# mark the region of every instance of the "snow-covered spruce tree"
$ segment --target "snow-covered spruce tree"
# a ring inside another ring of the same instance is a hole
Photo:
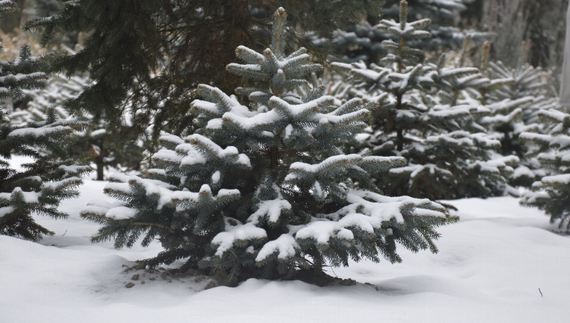
[[[24,126],[13,126],[6,117],[7,112],[3,106],[0,110],[0,234],[15,236],[34,241],[51,232],[34,221],[32,214],[37,213],[58,218],[67,216],[56,208],[62,199],[73,197],[79,193],[73,189],[82,182],[78,175],[86,170],[86,167],[74,166],[68,161],[53,159],[51,154],[46,151],[57,151],[65,139],[73,130],[74,125],[57,119],[53,111],[48,114],[45,121],[35,123],[31,122]],[[46,79],[45,71],[47,57],[32,57],[28,47],[23,47],[19,57],[14,61],[0,61],[0,98],[10,97],[17,98],[22,97],[22,90],[41,87]],[[9,161],[13,155],[18,155],[32,157],[33,161],[23,165],[18,169],[11,167]],[[0,14],[9,11],[13,8],[12,1],[0,1]]]
[[[71,76],[86,71],[94,82],[76,99],[68,104],[74,112],[82,110],[110,123],[116,123],[114,129],[122,131],[121,125],[115,122],[122,117],[125,105],[129,107],[136,119],[129,131],[144,136],[149,127],[155,130],[153,139],[158,139],[161,130],[181,135],[192,122],[187,109],[194,96],[196,86],[201,83],[212,84],[227,92],[231,91],[242,82],[239,77],[226,77],[224,67],[234,59],[234,49],[242,44],[260,51],[269,38],[269,25],[273,11],[280,6],[289,6],[292,14],[296,19],[296,28],[291,32],[311,30],[325,36],[351,22],[359,21],[368,14],[380,14],[381,6],[379,0],[329,1],[324,3],[320,0],[196,0],[192,1],[180,0],[76,0],[61,2],[60,10],[48,17],[42,17],[28,21],[25,26],[26,30],[42,31],[42,44],[47,45],[59,35],[78,32],[85,36],[85,47],[77,53],[60,58],[53,66],[53,71]],[[115,133],[115,139],[123,139],[122,134]]]
[[[132,123],[132,117],[128,115],[129,109],[125,108],[125,112],[121,118],[121,129],[119,133],[121,140],[116,140],[117,133],[112,129],[116,124],[95,119],[89,112],[81,111],[71,114],[66,109],[66,103],[76,98],[89,86],[90,82],[86,76],[78,76],[66,77],[56,74],[51,77],[44,89],[24,90],[24,93],[29,100],[26,105],[25,109],[15,111],[8,116],[13,124],[42,121],[46,120],[48,111],[54,110],[58,117],[62,119],[72,119],[89,124],[83,131],[78,131],[70,135],[57,153],[63,154],[69,158],[75,156],[87,164],[92,163],[95,167],[97,180],[103,180],[105,169],[110,167],[119,168],[125,171],[138,170],[140,163],[143,158],[143,140],[136,140],[148,137],[133,135],[132,127],[125,123]]]
[[[132,177],[119,177],[105,188],[106,193],[122,201],[119,205],[93,202],[82,213],[82,217],[104,224],[92,241],[114,239],[116,247],[130,247],[141,237],[143,246],[158,238],[165,250],[145,263],[150,266],[186,259],[181,271],[191,268],[222,278],[223,283],[233,284],[251,277],[301,279],[315,283],[325,283],[328,279],[324,271],[326,266],[348,265],[350,260],[370,259],[378,262],[382,256],[393,262],[401,261],[396,249],[396,243],[414,251],[424,249],[437,250],[432,241],[439,236],[434,228],[454,220],[441,205],[425,199],[382,196],[370,177],[406,162],[403,158],[368,156],[364,154],[342,154],[340,146],[352,141],[354,136],[363,129],[369,113],[362,101],[357,98],[340,105],[332,97],[324,96],[319,88],[302,97],[296,94],[295,88],[308,85],[302,78],[321,67],[310,62],[303,48],[289,54],[285,54],[286,12],[280,7],[275,14],[271,47],[260,53],[243,46],[237,47],[236,54],[245,64],[231,63],[226,69],[251,81],[251,87],[237,89],[239,93],[249,94],[250,106],[242,105],[236,98],[208,85],[199,85],[199,94],[203,99],[194,101],[191,108],[197,117],[197,133],[183,138],[172,135],[161,136],[162,149],[153,156],[153,161],[159,168],[148,170],[148,178]]]
[[[448,49],[459,48],[468,34],[477,42],[482,42],[486,39],[491,38],[492,34],[479,32],[472,30],[463,30],[457,27],[457,18],[460,12],[466,10],[466,4],[473,0],[444,0],[440,1],[426,0],[413,0],[408,3],[409,12],[408,16],[413,18],[420,17],[430,19],[430,23],[426,27],[431,36],[427,38],[413,39],[409,40],[408,46],[431,52],[436,52],[444,48]],[[355,24],[351,24],[345,29],[334,30],[332,39],[320,38],[314,33],[308,33],[308,42],[320,47],[331,46],[335,52],[330,56],[331,60],[346,62],[356,62],[363,61],[368,65],[376,62],[387,53],[381,44],[385,40],[390,39],[390,35],[376,27],[380,17],[370,15],[367,19]],[[382,15],[383,19],[399,19],[399,0],[384,1],[385,5]]]
[[[528,187],[535,181],[546,174],[536,159],[527,155],[528,148],[519,141],[519,135],[524,132],[532,132],[545,134],[546,128],[538,116],[538,112],[544,109],[549,109],[556,106],[558,100],[551,89],[551,76],[539,67],[534,67],[526,63],[523,55],[516,68],[509,68],[501,62],[482,62],[483,73],[492,80],[488,85],[479,89],[480,95],[479,100],[490,110],[490,114],[478,120],[482,125],[486,127],[489,133],[494,133],[501,142],[500,155],[505,156],[516,156],[520,159],[520,163],[516,168],[510,180],[511,185]],[[484,60],[489,56],[485,52],[482,56]],[[486,46],[484,50],[488,50],[488,46]],[[526,47],[524,43],[522,47]]]
[[[570,231],[570,114],[566,111],[560,111],[556,109],[541,110],[538,115],[551,123],[550,131],[546,134],[527,132],[521,134],[520,139],[526,144],[530,146],[529,152],[532,156],[536,156],[544,168],[550,170],[551,175],[543,177],[540,181],[535,182],[532,186],[532,191],[524,192],[520,203],[527,206],[537,207],[543,210],[549,215],[552,223],[559,221],[559,227]]]
[[[8,117],[13,125],[25,125],[29,123],[45,121],[47,117],[48,111],[53,110],[56,115],[59,119],[68,119],[70,116],[69,112],[65,110],[64,106],[65,102],[78,96],[88,84],[85,78],[75,76],[68,78],[57,74],[51,75],[45,87],[37,89],[23,89],[23,94],[26,98],[26,104],[16,109],[9,114]]]
[[[381,66],[373,64],[369,67],[362,63],[339,63],[333,64],[348,73],[347,81],[353,84],[348,96],[360,97],[377,104],[373,111],[372,133],[366,142],[376,156],[403,156],[410,162],[407,166],[390,169],[389,176],[379,179],[379,185],[387,195],[407,195],[437,199],[450,199],[475,196],[482,197],[505,194],[509,189],[505,179],[513,170],[505,161],[491,161],[492,151],[500,147],[499,141],[487,136],[483,127],[476,123],[473,119],[487,114],[489,110],[469,98],[468,91],[475,92],[490,81],[474,67],[447,67],[443,56],[437,64],[427,62],[423,51],[407,46],[409,40],[428,37],[430,33],[422,29],[429,24],[429,18],[407,23],[407,1],[401,1],[400,23],[383,19],[377,27],[393,36],[391,40],[384,41],[383,45],[388,53],[380,62]],[[517,162],[516,158],[508,162]]]
[[[488,33],[483,33],[472,29],[466,30],[459,28],[460,18],[461,14],[468,10],[467,6],[475,0],[408,0],[408,17],[415,19],[428,18],[431,22],[424,28],[431,33],[431,37],[427,38],[413,40],[411,44],[414,48],[419,48],[425,51],[438,51],[442,48],[460,48],[464,41],[466,35],[470,35],[474,41],[480,42],[493,36]],[[399,0],[387,0],[387,5],[383,12],[383,18],[395,20],[399,18]]]

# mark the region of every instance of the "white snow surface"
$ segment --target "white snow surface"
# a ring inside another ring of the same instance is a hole
[[[234,288],[220,287],[204,290],[205,282],[190,276],[168,281],[157,276],[151,281],[146,270],[124,271],[137,260],[152,257],[163,249],[155,241],[146,249],[137,244],[131,249],[115,250],[111,241],[92,245],[88,238],[97,232],[99,225],[79,218],[79,211],[92,199],[115,202],[101,192],[107,183],[86,180],[79,198],[62,202],[61,209],[71,214],[69,218],[60,220],[36,216],[38,222],[55,232],[54,236],[44,238],[39,244],[0,235],[0,323],[58,322],[107,323],[193,322],[224,323],[279,322],[313,323],[317,322],[464,323],[533,323],[537,322],[560,323],[568,322],[567,303],[570,298],[570,280],[567,275],[570,264],[570,236],[556,233],[557,224],[549,224],[548,217],[537,209],[521,208],[515,198],[467,199],[447,202],[459,207],[460,222],[437,229],[443,236],[437,242],[439,253],[420,252],[415,254],[398,246],[404,262],[392,265],[388,261],[351,263],[349,267],[331,269],[329,273],[338,277],[356,279],[357,285],[319,287],[296,281],[277,282],[251,279]],[[276,241],[273,251],[284,254],[291,251]],[[135,281],[130,278],[137,273],[142,277]],[[135,283],[131,289],[124,286],[127,282]]]

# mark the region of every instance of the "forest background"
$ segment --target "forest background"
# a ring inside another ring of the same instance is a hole
[[[410,4],[413,20],[427,17],[433,20],[430,31],[444,27],[433,35],[433,41],[424,42],[421,47],[433,59],[445,52],[452,59],[460,59],[465,34],[471,34],[474,40],[469,45],[465,65],[480,67],[483,41],[491,41],[489,61],[500,61],[510,69],[526,62],[549,73],[548,86],[556,97],[560,84],[563,58],[565,27],[565,9],[568,5],[568,0],[525,1],[481,0],[463,0],[435,1],[411,0]],[[48,43],[42,44],[41,34],[31,26],[27,32],[23,27],[28,21],[56,14],[64,1],[56,0],[16,0],[14,4],[23,9],[4,17],[0,22],[0,32],[4,49],[0,54],[0,59],[8,60],[16,59],[23,44],[31,46],[33,56],[60,51],[72,53],[82,49],[85,41],[90,34],[76,29],[62,33]],[[213,83],[230,93],[242,81],[237,77],[226,77],[225,66],[235,60],[234,50],[244,38],[235,36],[212,45],[218,47],[217,56],[201,48],[187,47],[184,51],[196,51],[199,57],[194,64],[201,64],[213,66],[196,74],[172,76],[189,80],[176,94],[182,98],[176,102],[170,102],[178,124],[174,129],[165,120],[169,119],[169,115],[157,115],[165,130],[173,129],[176,133],[188,126],[192,119],[184,112],[186,104],[195,98],[194,89],[197,82]],[[104,169],[108,167],[121,167],[125,170],[139,170],[142,160],[149,157],[148,148],[151,152],[157,148],[151,142],[157,139],[156,128],[151,140],[146,140],[146,146],[132,143],[146,130],[140,129],[133,131],[119,127],[123,141],[116,148],[108,138],[112,134],[96,135],[78,146],[79,151],[89,150],[100,181],[104,176]],[[377,61],[379,44],[383,39],[372,39],[372,44],[351,43],[352,39],[342,41],[343,34],[340,28],[335,35],[325,37],[324,42],[333,41],[322,46],[323,38],[310,36],[306,39],[297,39],[301,45],[308,47],[317,60],[322,63],[327,54],[334,61],[349,53],[351,62],[364,58],[367,63]],[[88,72],[75,73],[76,78],[68,79],[68,85],[61,89],[62,75],[53,77],[52,88],[41,93],[31,93],[15,102],[5,97],[4,107],[12,112],[29,109],[30,101],[41,96],[51,97],[43,102],[43,110],[53,105],[62,105],[66,100],[77,96],[91,85]],[[397,19],[398,0],[385,1],[383,18]],[[344,22],[345,31],[354,32],[363,22],[369,26],[378,22],[378,15],[372,14],[358,24]],[[251,1],[254,6],[259,2],[260,11],[267,17],[267,9],[277,4],[267,1]],[[140,123],[145,127],[155,122],[150,115],[145,117]],[[114,102],[106,102],[112,105],[124,105],[125,93]],[[134,106],[138,97],[145,95],[131,93]],[[219,31],[206,32],[197,30],[204,33],[204,39]],[[249,15],[240,11],[232,11],[232,15]],[[220,29],[233,28],[234,21]],[[133,74],[126,73],[126,78],[135,78]],[[212,6],[226,6],[223,1]],[[129,154],[120,153],[124,149],[129,150]],[[217,64],[210,64],[209,60],[214,60]],[[147,99],[141,104],[150,104]],[[332,32],[328,26],[325,32]],[[173,83],[172,79],[163,83]],[[101,111],[107,108],[94,108]]]

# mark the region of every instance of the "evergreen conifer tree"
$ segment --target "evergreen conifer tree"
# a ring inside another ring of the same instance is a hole
[[[448,67],[444,55],[437,64],[426,62],[424,51],[408,46],[409,41],[431,36],[424,28],[430,23],[429,19],[407,22],[407,1],[401,1],[400,22],[384,20],[376,27],[392,36],[381,44],[389,53],[380,61],[381,65],[358,63],[337,63],[333,65],[347,72],[352,88],[347,95],[361,97],[378,104],[373,111],[372,133],[366,142],[376,155],[406,157],[409,162],[408,166],[392,168],[380,187],[389,195],[407,194],[416,197],[427,197],[433,199],[450,199],[474,196],[483,197],[505,194],[511,190],[506,181],[518,159],[502,160],[492,160],[493,151],[501,146],[499,141],[489,137],[475,119],[489,113],[488,109],[470,99],[468,92],[474,92],[490,83],[475,67]]]
[[[538,116],[548,121],[551,125],[547,134],[527,132],[521,134],[520,137],[522,141],[531,146],[529,154],[537,157],[543,167],[551,172],[549,176],[546,176],[532,185],[532,191],[528,191],[524,193],[521,200],[521,204],[528,206],[537,207],[545,211],[550,217],[551,222],[559,222],[559,227],[570,231],[570,114],[566,111],[560,111],[557,109],[541,110],[538,114]]]
[[[49,112],[44,122],[31,122],[24,126],[14,126],[7,117],[7,110],[1,107],[0,112],[0,234],[17,236],[30,240],[36,240],[51,232],[34,221],[32,214],[37,213],[59,218],[67,215],[56,209],[62,199],[73,197],[79,193],[73,189],[82,182],[78,175],[86,171],[87,167],[73,166],[69,160],[54,159],[49,151],[57,151],[65,137],[69,135],[78,124],[66,122],[58,119],[53,111]],[[36,88],[43,85],[46,79],[45,69],[47,57],[32,57],[28,47],[24,45],[16,61],[0,61],[0,97],[20,98],[24,89]],[[22,170],[11,167],[9,161],[13,155],[31,156],[32,162],[22,165]],[[8,12],[14,8],[12,1],[0,1],[0,13]]]
[[[310,86],[304,78],[321,67],[311,62],[304,48],[288,53],[286,47],[286,12],[280,7],[275,13],[271,46],[260,53],[241,45],[235,51],[242,64],[230,63],[226,70],[250,80],[247,86],[236,91],[248,95],[250,104],[244,105],[218,88],[203,84],[198,87],[200,98],[192,103],[196,133],[184,138],[166,134],[161,137],[162,148],[152,158],[157,168],[148,170],[147,178],[120,176],[105,188],[105,192],[121,201],[120,205],[98,202],[91,203],[81,215],[104,225],[92,241],[114,239],[116,247],[132,246],[141,237],[143,246],[158,238],[165,250],[145,263],[150,266],[186,259],[182,270],[198,269],[205,273],[219,275],[228,285],[252,277],[302,279],[316,283],[326,283],[325,266],[348,265],[350,259],[358,261],[364,257],[378,262],[381,256],[392,262],[402,261],[396,250],[396,243],[414,251],[424,249],[437,250],[433,242],[439,235],[434,228],[454,220],[441,205],[426,199],[382,196],[371,178],[370,174],[379,174],[406,162],[402,157],[379,157],[362,154],[343,154],[341,148],[365,127],[369,112],[359,98],[341,104],[318,87],[299,95],[297,88]]]
[[[70,114],[64,108],[64,104],[67,100],[71,100],[79,95],[87,84],[87,80],[80,77],[75,77],[67,78],[57,74],[49,77],[44,88],[24,89],[22,91],[25,98],[26,104],[17,108],[7,115],[12,125],[24,126],[29,123],[45,121],[50,110],[54,110],[54,112],[59,119],[66,119],[70,118]]]
[[[142,159],[144,141],[137,140],[145,137],[132,134],[132,118],[125,112],[121,119],[122,126],[120,133],[122,140],[116,140],[117,134],[113,130],[114,124],[97,120],[89,113],[80,111],[71,115],[65,108],[65,103],[78,97],[90,83],[87,77],[83,76],[64,77],[60,75],[53,75],[45,88],[33,90],[23,90],[28,100],[25,109],[15,111],[8,116],[12,123],[24,125],[30,122],[46,121],[49,110],[53,110],[60,119],[72,119],[89,124],[84,130],[76,132],[70,135],[63,146],[57,152],[60,158],[62,153],[69,158],[76,156],[86,164],[92,163],[95,167],[97,180],[103,180],[105,169],[109,167],[121,168],[126,171],[131,170],[138,170]]]
[[[408,16],[411,20],[428,18],[431,22],[424,28],[431,33],[431,37],[412,41],[413,47],[420,48],[425,51],[431,51],[446,48],[461,47],[467,34],[474,40],[479,41],[488,38],[491,34],[478,32],[474,30],[461,30],[458,26],[460,22],[461,13],[465,12],[474,0],[410,0],[408,3]],[[388,0],[386,8],[383,12],[383,18],[396,20],[399,19],[399,0]]]
[[[481,94],[480,100],[490,111],[490,115],[477,120],[491,133],[495,133],[501,142],[501,156],[517,156],[521,161],[510,180],[512,186],[524,186],[528,187],[535,181],[546,174],[536,159],[527,155],[528,148],[519,141],[519,135],[524,132],[546,133],[546,128],[538,116],[538,112],[544,109],[549,109],[558,103],[550,88],[551,76],[540,68],[524,63],[526,59],[522,57],[516,68],[510,68],[499,62],[482,63],[484,72],[492,81],[489,85],[479,90]],[[483,54],[485,60],[489,55]],[[527,47],[523,42],[523,47]]]
[[[53,16],[53,15],[57,14],[62,7],[64,2],[67,2],[67,0],[33,0],[33,6],[28,11],[29,19],[35,19]],[[59,33],[56,35],[54,35],[53,43],[57,45],[63,44],[69,47],[74,48],[77,44],[79,40],[79,32],[74,30]]]
[[[409,12],[408,16],[412,20],[418,18],[430,18],[430,23],[424,28],[431,33],[429,38],[408,39],[408,46],[431,52],[439,52],[443,47],[447,50],[459,48],[467,36],[478,42],[482,42],[491,37],[491,34],[470,30],[462,30],[458,28],[458,21],[459,13],[466,10],[466,5],[472,0],[445,0],[441,1],[425,0],[411,0],[408,5]],[[345,62],[355,62],[364,61],[367,65],[378,62],[380,58],[386,55],[386,49],[382,46],[382,42],[391,38],[389,34],[377,28],[380,16],[370,14],[367,19],[348,26],[348,28],[335,30],[329,44],[327,39],[311,34],[309,38],[310,42],[320,47],[332,46],[334,51],[330,59]],[[399,19],[399,0],[387,0],[382,15],[382,19],[395,20]]]
[[[318,0],[274,0],[204,0],[194,1],[172,0],[125,0],[121,1],[103,0],[79,0],[74,1],[63,1],[59,11],[51,16],[31,20],[26,25],[27,30],[42,31],[42,43],[47,44],[59,33],[80,32],[86,35],[85,47],[76,54],[60,58],[53,64],[53,70],[71,76],[79,72],[88,72],[94,83],[68,106],[74,111],[84,110],[95,117],[113,123],[120,119],[126,104],[133,110],[135,131],[142,135],[150,127],[156,131],[152,134],[157,138],[162,130],[177,134],[187,131],[192,120],[186,109],[194,98],[196,86],[201,83],[213,84],[228,93],[241,83],[241,78],[224,76],[224,67],[233,60],[235,47],[242,44],[259,51],[268,38],[268,22],[273,11],[280,6],[290,6],[298,30],[311,30],[327,36],[335,29],[360,20],[367,14],[380,14],[382,4],[377,0],[361,0],[323,3]],[[119,123],[113,129],[122,130]],[[125,136],[115,135],[117,141]]]

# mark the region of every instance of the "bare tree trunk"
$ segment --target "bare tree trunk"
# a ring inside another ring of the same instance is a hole
[[[557,69],[561,63],[565,25],[565,15],[569,0],[485,0],[483,10],[484,14],[483,25],[488,31],[495,32],[497,36],[493,43],[492,55],[494,60],[500,60],[508,66],[515,67],[520,62],[527,62],[535,66],[541,66],[546,69]],[[521,48],[522,41],[526,41],[528,48]]]

